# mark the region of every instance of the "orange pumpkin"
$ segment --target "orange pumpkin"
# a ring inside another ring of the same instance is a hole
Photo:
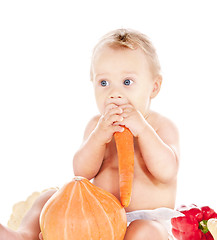
[[[95,186],[85,178],[81,177],[75,177],[72,181],[66,184],[47,201],[42,210],[40,217],[40,225],[42,234],[44,240],[112,240],[123,240],[127,226],[126,214],[124,208],[117,199],[117,198],[110,193],[100,188]]]

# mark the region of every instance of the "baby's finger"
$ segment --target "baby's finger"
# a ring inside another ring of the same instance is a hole
[[[107,120],[107,121],[109,125],[113,125],[115,122],[119,122],[119,123],[123,121],[123,117],[119,115],[111,115]]]
[[[105,110],[105,115],[108,114],[109,115],[116,114],[120,114],[124,111],[123,110],[122,108],[117,106],[118,105],[112,106],[114,105],[109,105]]]
[[[111,103],[107,105],[106,105],[104,110],[104,114],[106,114],[112,109],[118,108],[119,107],[115,104]]]
[[[114,133],[115,132],[123,132],[124,131],[124,127],[122,126],[113,126]]]
[[[127,114],[123,113],[120,115],[119,114],[120,118],[119,117],[120,120],[114,122],[113,125],[125,125],[126,121],[130,115],[130,114],[125,113]]]
[[[117,108],[110,109],[107,113],[106,115],[108,116],[115,115],[115,114],[119,115],[123,113],[123,109],[119,107],[115,107]]]
[[[130,104],[123,104],[125,105],[121,105],[121,107],[123,110],[123,112],[130,112],[135,108]]]

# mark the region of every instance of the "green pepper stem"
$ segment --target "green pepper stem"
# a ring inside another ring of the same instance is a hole
[[[199,222],[199,228],[204,234],[208,232],[209,232],[209,230],[207,226],[207,224],[208,220],[201,220],[203,221]]]

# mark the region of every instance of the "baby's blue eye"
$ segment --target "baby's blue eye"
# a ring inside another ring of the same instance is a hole
[[[127,80],[124,80],[124,85],[129,86],[127,85],[131,85],[133,82],[133,81],[129,79],[125,79]]]
[[[109,85],[108,81],[104,80],[103,79],[100,83],[102,87],[103,86],[104,87]]]

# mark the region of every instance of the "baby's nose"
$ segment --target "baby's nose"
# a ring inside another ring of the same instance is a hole
[[[113,93],[109,95],[109,98],[123,98],[122,94],[118,93]]]
[[[116,92],[116,95],[113,91],[113,94],[109,94],[106,102],[108,103],[106,104],[111,103],[115,104],[119,106],[119,105],[126,104],[128,103],[128,99],[122,94],[120,92]]]

